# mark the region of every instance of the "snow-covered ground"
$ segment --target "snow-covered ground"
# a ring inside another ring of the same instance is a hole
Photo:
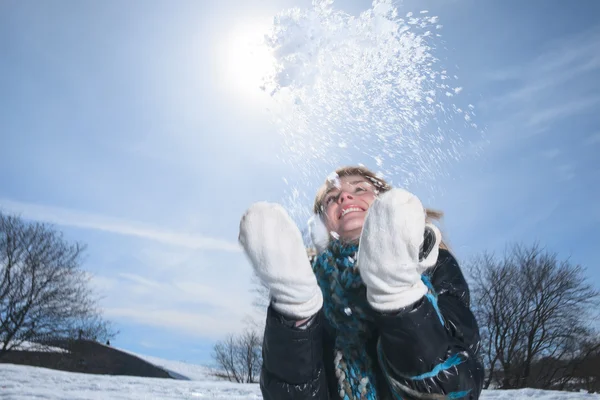
[[[137,355],[156,365],[161,366],[177,374],[187,377],[192,380],[179,380],[117,376],[91,375],[50,370],[42,368],[5,364],[0,364],[0,400],[27,400],[31,399],[64,400],[110,400],[189,399],[216,400],[239,400],[262,399],[258,385],[244,385],[218,381],[209,374],[210,370],[205,367],[151,357]],[[484,391],[481,398],[485,400],[600,400],[600,395],[526,389],[509,391]]]
[[[33,399],[56,400],[110,400],[191,399],[214,400],[237,400],[262,399],[258,385],[243,385],[226,382],[210,381],[187,381],[167,379],[96,375],[91,375],[50,370],[49,369],[8,364],[0,364],[0,400],[29,400]]]
[[[577,393],[556,391],[547,391],[532,389],[520,389],[518,390],[495,390],[483,391],[481,399],[486,400],[524,400],[528,399],[545,400],[600,400],[600,394]]]

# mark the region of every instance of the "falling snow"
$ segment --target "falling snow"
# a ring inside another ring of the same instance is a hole
[[[403,19],[391,0],[375,0],[372,7],[355,17],[335,8],[333,0],[314,0],[311,9],[292,8],[277,15],[266,41],[277,62],[276,73],[265,78],[264,87],[275,101],[271,111],[275,123],[285,142],[281,159],[293,166],[301,166],[302,175],[290,183],[290,208],[293,214],[309,208],[299,204],[311,202],[315,184],[341,165],[355,165],[362,161],[394,184],[405,186],[422,179],[431,179],[446,170],[446,164],[461,159],[461,149],[466,141],[464,136],[473,134],[472,106],[463,106],[460,113],[450,101],[455,102],[463,87],[452,87],[445,83],[452,76],[436,56],[436,38],[431,36],[431,30],[441,28],[438,17],[429,15],[427,10],[418,13],[408,12]],[[442,142],[438,139],[441,134],[446,138]]]

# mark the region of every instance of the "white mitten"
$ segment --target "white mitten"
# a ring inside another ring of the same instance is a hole
[[[421,273],[428,267],[434,265],[437,259],[440,238],[439,231],[434,227],[435,238],[434,247],[421,264],[419,257],[421,245],[423,244],[426,224],[426,213],[419,199],[414,195],[402,189],[392,189],[379,197],[370,207],[365,221],[359,243],[358,264],[361,276],[367,289],[367,298],[373,308],[380,311],[394,311],[413,304],[426,294],[428,289],[421,280]]]
[[[257,275],[270,289],[272,305],[276,310],[289,317],[300,319],[307,318],[315,314],[321,309],[323,302],[322,294],[309,262],[300,231],[281,205],[272,203],[260,202],[251,206],[241,219],[240,226],[239,240],[252,264]]]

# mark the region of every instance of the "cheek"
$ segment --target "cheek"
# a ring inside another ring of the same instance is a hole
[[[370,207],[375,200],[376,199],[376,195],[371,193],[363,197],[364,200],[367,204]]]
[[[337,225],[335,216],[336,210],[332,210],[336,207],[332,207],[332,208],[333,209],[327,211],[326,213],[326,217],[324,221],[326,227],[330,232],[332,231],[336,231],[337,229]]]

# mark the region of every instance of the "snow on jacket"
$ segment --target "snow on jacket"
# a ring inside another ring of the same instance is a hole
[[[377,331],[368,347],[369,353],[379,361],[375,371],[380,400],[409,399],[477,399],[481,391],[485,372],[478,356],[479,340],[479,329],[470,308],[469,288],[455,258],[446,250],[441,250],[436,266],[426,271],[426,278],[434,295],[423,298],[409,308],[390,314],[374,313]],[[322,313],[318,313],[306,329],[297,329],[292,322],[269,307],[263,345],[263,363],[260,386],[265,400],[340,400],[334,369],[333,349],[334,337]]]

